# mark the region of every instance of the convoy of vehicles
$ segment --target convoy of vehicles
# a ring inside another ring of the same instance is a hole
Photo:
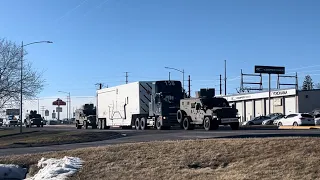
[[[24,126],[25,124],[26,128],[30,128],[35,125],[35,126],[39,127],[43,127],[45,123],[43,120],[42,116],[39,114],[38,114],[36,110],[32,111],[31,109],[30,113],[28,113],[26,114],[26,118],[24,120]]]
[[[182,92],[182,86],[180,81],[140,81],[131,83],[113,87],[101,89],[97,91],[97,122],[99,129],[108,129],[113,126],[119,126],[123,128],[131,128],[133,127],[138,130],[143,130],[152,127],[159,129],[170,129],[171,127],[179,124],[176,118],[176,113],[179,109],[180,99],[182,99],[184,95]]]

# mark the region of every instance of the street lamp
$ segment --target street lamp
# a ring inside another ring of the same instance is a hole
[[[23,48],[26,46],[39,43],[54,43],[51,41],[39,41],[26,44],[22,43],[24,42],[22,40],[21,49],[21,64],[20,71],[21,77],[20,82],[21,80],[20,86],[21,84],[20,91],[20,133],[22,133],[22,116],[23,110],[21,109],[23,109],[22,105],[23,107],[23,60],[24,52]]]
[[[184,89],[184,70],[185,69],[181,70],[175,68],[169,67],[165,67],[166,69],[170,69],[175,70],[182,73],[183,77],[182,84],[182,90],[185,96]]]
[[[71,120],[71,112],[70,114],[71,108],[71,99],[70,92],[59,91],[57,92],[68,94],[67,102],[69,102],[67,105],[67,116],[68,122],[70,118]]]

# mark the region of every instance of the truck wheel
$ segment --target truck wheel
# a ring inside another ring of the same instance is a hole
[[[102,122],[102,128],[105,129],[110,129],[110,126],[106,126],[106,119],[101,120]]]
[[[182,123],[184,130],[190,130],[194,129],[194,125],[191,124],[191,118],[189,117],[185,117]]]
[[[182,111],[180,110],[178,110],[177,113],[177,120],[180,124],[183,120],[184,118],[184,115]]]
[[[80,128],[83,126],[79,125],[78,121],[76,124],[76,128],[78,129],[82,129]]]
[[[37,127],[40,127],[40,125],[37,125]]]
[[[207,131],[212,130],[213,125],[212,127],[212,125],[213,123],[211,118],[207,117],[205,117],[203,125],[205,130]]]
[[[155,123],[157,130],[163,130],[163,125],[162,127],[161,123],[159,116],[156,120],[156,123]]]
[[[232,130],[238,130],[239,128],[239,122],[233,122],[235,123],[230,123],[230,126]]]
[[[140,130],[141,128],[140,119],[138,118],[136,118],[135,122],[135,126],[136,130]]]
[[[102,127],[102,123],[101,119],[98,119],[98,129],[102,130],[103,128]]]
[[[97,129],[97,125],[95,123],[93,126],[92,124],[92,129]]]
[[[145,118],[143,116],[140,120],[140,124],[141,130],[143,130],[147,129],[147,122]]]
[[[88,125],[87,121],[83,121],[83,125],[84,129],[88,129]]]

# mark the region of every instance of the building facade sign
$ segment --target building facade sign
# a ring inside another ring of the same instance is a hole
[[[261,99],[268,98],[269,96],[269,92],[261,92],[259,93],[246,94],[240,95],[222,96],[225,98],[229,101],[239,101],[246,100],[257,99]],[[296,89],[286,89],[288,90],[283,90],[271,91],[271,97],[276,97],[289,96],[296,95]]]

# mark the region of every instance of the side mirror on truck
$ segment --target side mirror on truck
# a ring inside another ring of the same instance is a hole
[[[198,102],[196,105],[196,110],[200,110],[201,106]]]

